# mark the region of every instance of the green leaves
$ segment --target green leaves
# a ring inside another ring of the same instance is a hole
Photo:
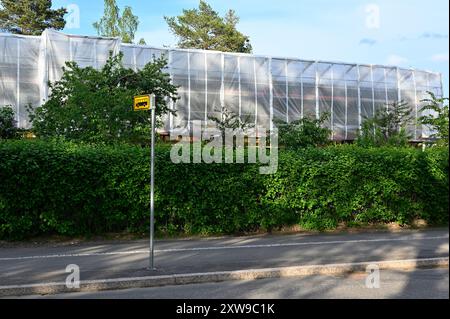
[[[16,138],[18,134],[18,130],[16,126],[15,115],[13,109],[9,106],[0,107],[0,140],[5,139],[11,139]]]
[[[388,148],[366,149],[353,146],[339,146],[320,149],[312,148],[294,152],[284,152],[280,154],[280,166],[277,174],[267,178],[266,187],[270,202],[277,207],[282,207],[287,215],[300,215],[297,222],[307,228],[322,229],[333,228],[340,223],[380,223],[397,222],[401,224],[408,224],[415,218],[423,218],[432,223],[448,222],[448,177],[442,178],[448,170],[448,163],[444,163],[448,156],[448,149],[438,148],[423,152],[415,149],[401,148]],[[442,159],[440,163],[436,163],[436,158]]]
[[[431,130],[435,132],[431,137],[437,140],[436,142],[438,145],[449,146],[449,111],[448,98],[437,98],[434,93],[428,92],[430,98],[420,101],[427,104],[421,109],[421,112],[428,111],[432,114],[425,115],[420,118],[420,122],[424,125],[429,126]]]
[[[173,164],[170,160],[170,147],[158,146],[156,150],[156,229],[159,234],[172,235],[179,234],[194,235],[231,234],[274,229],[298,224],[307,229],[319,230],[332,229],[343,222],[349,225],[396,222],[405,225],[420,217],[431,224],[448,224],[449,194],[449,152],[447,148],[431,148],[424,152],[411,148],[362,148],[351,145],[301,149],[293,151],[279,151],[279,170],[273,175],[260,175],[258,165],[252,164],[227,165],[223,164]],[[59,234],[68,236],[123,232],[143,233],[148,231],[150,165],[148,148],[128,145],[97,146],[60,142],[18,140],[0,142],[0,239],[18,239],[39,235]]]
[[[208,50],[214,50],[226,52],[252,53],[252,48],[249,38],[238,31],[236,27],[239,19],[233,10],[229,10],[223,19],[207,2],[201,0],[198,9],[183,10],[183,14],[176,17],[164,17],[171,31],[179,40],[177,45],[181,48],[192,48]]]
[[[74,62],[67,62],[61,80],[51,84],[51,95],[46,103],[31,114],[34,133],[39,137],[49,138],[54,137],[83,142],[109,144],[119,142],[140,143],[147,144],[150,134],[150,112],[134,112],[132,108],[133,96],[143,94],[155,94],[157,103],[156,113],[157,117],[170,112],[167,103],[168,99],[177,100],[177,88],[171,84],[170,77],[163,71],[167,62],[162,58],[147,64],[143,69],[136,72],[122,66],[122,54],[115,56],[111,55],[103,68],[98,70],[91,67],[81,68]]]
[[[306,118],[289,123],[284,122],[279,120],[275,121],[279,131],[279,144],[289,150],[295,150],[309,147],[324,146],[330,143],[331,130],[327,128],[322,127],[324,123],[328,120],[330,114],[324,113],[320,119],[313,119]]]
[[[357,140],[358,146],[369,147],[392,146],[403,147],[407,146],[409,141],[412,138],[408,132],[408,125],[414,124],[414,118],[412,115],[412,109],[409,104],[403,101],[399,101],[388,105],[386,109],[379,109],[373,118],[366,118],[362,125],[362,127]]]
[[[60,30],[64,28],[66,23],[63,16],[68,12],[65,8],[63,8],[52,10],[52,1],[48,0],[23,0],[19,1],[13,0],[0,0],[0,30],[17,34],[32,35],[40,35],[45,29],[50,28],[57,30]]]
[[[139,18],[133,14],[131,7],[127,6],[126,5],[121,15],[116,0],[104,0],[104,15],[99,21],[94,23],[93,26],[96,29],[99,36],[110,37],[120,37],[124,43],[133,43],[139,24]]]

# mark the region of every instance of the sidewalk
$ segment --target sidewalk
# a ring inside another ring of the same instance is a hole
[[[267,236],[193,240],[172,240],[160,241],[156,243],[155,261],[156,271],[148,271],[148,241],[87,243],[72,246],[21,248],[0,248],[0,286],[50,283],[51,282],[64,282],[68,274],[65,271],[67,265],[74,264],[80,266],[81,280],[95,280],[212,272],[315,265],[359,263],[363,262],[404,260],[449,257],[449,229],[434,229],[425,231],[381,232],[358,234],[328,235],[303,235]]]

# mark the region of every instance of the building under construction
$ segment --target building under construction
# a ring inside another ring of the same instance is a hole
[[[28,36],[0,34],[0,105],[10,105],[14,107],[20,127],[30,127],[29,118],[26,109],[27,105],[39,106],[47,100],[49,92],[48,83],[61,79],[63,65],[68,61],[75,61],[81,66],[103,67],[111,51],[115,53],[124,52],[124,66],[137,70],[156,57],[165,56],[168,62],[168,71],[174,84],[178,86],[180,99],[170,106],[177,111],[177,116],[169,115],[165,120],[165,130],[189,127],[194,120],[207,121],[210,116],[220,117],[222,106],[259,126],[271,128],[275,119],[291,122],[306,117],[318,118],[325,112],[330,114],[327,125],[332,131],[334,140],[353,140],[364,119],[372,117],[377,110],[393,102],[404,100],[410,104],[417,119],[421,114],[421,100],[427,96],[426,92],[430,91],[442,97],[442,78],[440,74],[427,71],[389,66],[305,60],[294,58],[274,57],[213,51],[158,48],[147,46],[124,44],[119,39],[68,35],[47,29],[41,36]],[[416,141],[429,135],[420,124],[412,124],[409,130]]]

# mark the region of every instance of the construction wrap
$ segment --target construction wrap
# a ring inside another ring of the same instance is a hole
[[[100,68],[104,65],[110,52],[124,54],[123,65],[138,71],[155,58],[164,57],[168,60],[167,72],[178,89],[179,99],[176,103],[171,103],[171,108],[177,111],[175,115],[165,116],[165,130],[190,127],[193,121],[200,120],[212,124],[211,117],[220,118],[223,107],[239,115],[241,119],[268,129],[273,128],[275,119],[291,122],[304,118],[319,118],[326,112],[330,116],[325,125],[333,131],[333,140],[353,140],[365,119],[373,116],[378,109],[386,108],[388,104],[402,100],[408,102],[416,119],[421,116],[422,100],[427,97],[426,91],[430,91],[441,97],[443,93],[442,76],[438,73],[388,66],[356,64],[305,60],[199,50],[165,49],[136,45],[122,44],[120,39],[68,35],[48,29],[40,37],[0,34],[0,107],[9,105],[14,108],[19,127],[30,128],[27,106],[37,107],[43,104],[50,94],[48,84],[61,78],[65,61],[74,61],[83,67],[89,66]],[[415,140],[426,138],[430,133],[414,122],[409,129]]]

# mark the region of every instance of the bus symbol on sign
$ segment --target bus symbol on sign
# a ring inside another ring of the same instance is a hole
[[[141,96],[135,96],[134,99],[134,111],[140,111],[151,110],[152,106],[152,100],[150,95],[143,95]]]

